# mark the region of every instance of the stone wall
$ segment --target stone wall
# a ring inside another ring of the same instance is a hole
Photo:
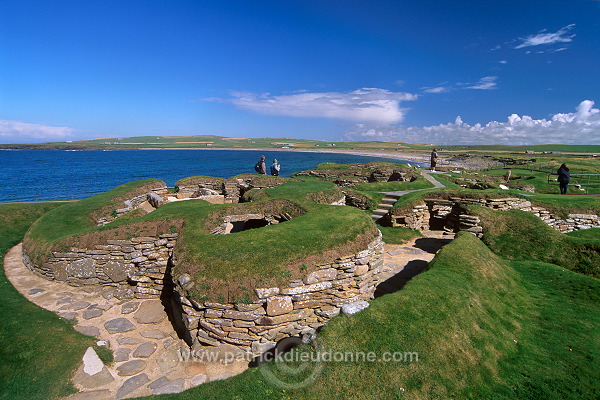
[[[233,181],[226,181],[221,179],[207,177],[197,183],[186,185],[176,185],[176,195],[178,199],[196,198],[205,200],[215,204],[224,204],[239,203],[242,197],[245,192],[255,188],[262,188],[275,187],[283,183],[283,179],[281,182],[266,184],[261,184],[251,178],[244,179],[238,178]]]
[[[258,355],[274,346],[276,342],[286,337],[297,336],[313,336],[317,328],[325,324],[328,319],[339,314],[340,308],[344,305],[373,298],[383,262],[383,243],[380,236],[365,249],[353,255],[318,266],[301,280],[290,282],[289,287],[256,288],[257,301],[247,304],[235,303],[223,304],[212,302],[197,302],[188,295],[191,279],[185,273],[175,280],[175,299],[178,303],[184,324],[189,334],[188,340],[192,346],[232,344]]]
[[[254,288],[258,300],[252,303],[236,303],[196,302],[187,292],[194,284],[186,273],[173,279],[171,273],[177,234],[166,234],[155,237],[138,237],[127,240],[107,240],[91,249],[72,248],[67,252],[53,252],[46,262],[40,265],[35,264],[23,249],[23,260],[26,266],[35,273],[47,279],[63,281],[73,286],[100,285],[106,287],[102,294],[107,298],[155,298],[164,294],[171,297],[172,310],[182,323],[176,325],[182,328],[189,346],[218,345],[222,343],[233,344],[258,356],[272,347],[282,338],[295,336],[312,337],[316,334],[316,329],[325,324],[329,318],[338,315],[343,305],[371,299],[381,278],[384,251],[381,234],[363,250],[349,256],[317,266],[301,280],[291,281],[286,287]]]
[[[408,210],[394,214],[388,213],[381,220],[381,225],[392,226],[400,226],[418,230],[439,229],[446,229],[456,231],[466,230],[480,235],[484,229],[479,225],[479,217],[468,215],[467,210],[467,205],[477,205],[492,209],[505,211],[515,209],[530,212],[541,218],[544,222],[553,228],[562,232],[570,232],[576,230],[600,227],[600,220],[598,216],[593,214],[569,214],[566,220],[558,218],[543,208],[533,206],[529,200],[518,198],[484,199],[470,199],[453,197],[448,200],[426,199],[423,204],[419,204]]]
[[[249,221],[253,220],[263,222],[258,226],[264,226],[276,224],[294,219],[289,213],[283,213],[275,215],[271,214],[258,213],[256,214],[250,214],[230,215],[223,218],[223,223],[209,233],[214,234],[228,234],[236,231],[235,228],[235,223],[240,223],[243,225]],[[246,229],[239,229],[238,231]]]
[[[373,207],[370,200],[366,196],[353,192],[346,190],[342,190],[345,196],[345,202],[344,200],[345,205],[351,206],[363,210],[367,210]]]
[[[147,193],[136,196],[123,202],[124,208],[115,209],[111,215],[103,217],[96,221],[98,227],[99,226],[110,223],[121,215],[132,211],[140,207],[143,203],[148,202],[153,208],[157,208],[164,203],[164,199],[168,192],[167,186],[153,189]]]
[[[129,240],[107,240],[102,244],[97,245],[92,249],[71,248],[68,252],[53,252],[46,262],[38,265],[33,262],[23,249],[23,260],[26,266],[35,273],[47,279],[62,281],[74,286],[97,285],[107,286],[106,295],[121,298],[147,298],[160,296],[164,286],[164,277],[176,242],[177,234],[164,234],[157,237],[136,237]]]

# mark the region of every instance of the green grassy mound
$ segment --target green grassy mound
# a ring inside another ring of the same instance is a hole
[[[169,203],[144,216],[135,215],[130,218],[121,218],[104,226],[96,227],[89,215],[114,203],[114,198],[135,188],[149,184],[144,181],[121,186],[105,193],[55,209],[36,222],[27,234],[24,244],[36,262],[41,262],[53,251],[66,251],[73,246],[86,248],[107,239],[128,239],[138,236],[154,236],[166,233],[180,232],[176,249],[177,259],[175,274],[189,273],[197,283],[190,293],[198,298],[225,301],[249,300],[253,293],[252,288],[286,284],[291,279],[299,279],[318,265],[363,250],[378,234],[369,216],[358,209],[327,205],[343,197],[341,190],[332,183],[315,181],[305,182],[290,181],[277,187],[252,191],[248,203],[216,205],[201,200]],[[262,213],[273,214],[286,213],[297,217],[287,222],[227,235],[215,235],[210,233],[228,215]]]
[[[4,273],[4,269],[0,267],[0,296],[2,303],[0,310],[0,399],[12,400],[19,399],[56,399],[76,392],[69,381],[70,375],[80,362],[87,347],[94,346],[95,340],[74,331],[70,323],[51,312],[40,308],[31,303],[19,294],[7,279]],[[0,265],[4,262],[4,254],[13,246],[20,242],[29,226],[39,217],[52,209],[56,210],[57,204],[47,203],[38,204],[0,205]],[[104,348],[95,348],[103,359],[110,360],[113,356]]]
[[[420,231],[407,228],[399,227],[389,227],[379,226],[379,228],[382,233],[382,238],[385,243],[394,244],[402,244],[415,238],[424,237]]]
[[[61,241],[69,237],[82,234],[87,232],[95,227],[97,219],[111,214],[112,210],[124,207],[123,201],[148,192],[151,188],[165,186],[164,182],[156,179],[148,179],[128,183],[117,187],[109,191],[75,202],[65,204],[52,210],[33,224],[25,236],[25,246],[36,261],[40,262],[52,249],[64,251],[66,248],[58,248]]]
[[[499,212],[479,207],[471,207],[472,211],[481,218],[481,224],[484,229],[483,240],[493,251],[507,258],[526,260],[540,260],[561,266],[577,272],[596,277],[600,277],[600,235],[590,239],[583,234],[570,236],[562,234],[547,225],[537,217],[532,214],[517,210],[505,212]]]

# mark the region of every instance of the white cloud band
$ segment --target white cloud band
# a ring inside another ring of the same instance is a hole
[[[349,92],[328,92],[318,93],[304,92],[287,95],[273,96],[269,94],[259,94],[243,92],[231,92],[232,98],[219,100],[233,104],[239,108],[265,114],[298,117],[328,118],[367,123],[388,124],[403,121],[406,110],[400,107],[400,102],[416,100],[418,96],[409,93],[393,92],[377,88],[364,88]],[[204,99],[208,101],[215,101],[220,99]]]
[[[21,142],[25,142],[31,139],[60,140],[64,140],[70,137],[73,133],[73,129],[66,127],[59,127],[36,124],[10,120],[0,120],[0,138],[7,138],[13,140],[18,140]]]
[[[574,113],[556,114],[550,119],[534,119],[530,116],[513,114],[504,122],[493,121],[483,125],[479,124],[471,125],[466,123],[459,117],[452,123],[423,127],[384,127],[373,129],[357,126],[352,131],[345,133],[345,140],[377,140],[400,141],[411,143],[431,143],[440,145],[463,144],[512,144],[517,145],[540,144],[577,144],[600,145],[600,109],[594,108],[594,102],[590,100],[584,100],[579,105]]]

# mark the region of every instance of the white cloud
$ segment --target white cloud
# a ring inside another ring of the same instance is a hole
[[[570,34],[570,32],[575,26],[575,24],[570,24],[560,29],[556,32],[547,32],[545,29],[537,34],[528,36],[523,38],[519,38],[520,43],[514,48],[518,49],[526,47],[544,45],[551,45],[557,43],[568,43],[573,41],[573,38],[577,35],[573,34]]]
[[[423,92],[426,93],[444,93],[449,91],[449,89],[445,87],[434,87],[432,88],[422,88],[424,89]]]
[[[338,119],[350,121],[384,124],[396,123],[403,120],[406,110],[400,107],[400,102],[416,100],[418,96],[410,93],[394,92],[377,88],[364,88],[350,92],[324,92],[318,93],[305,92],[276,96],[269,94],[259,94],[244,92],[231,92],[231,99],[218,99],[221,101],[233,104],[239,108],[265,114],[298,117],[313,117]],[[213,98],[203,100],[210,101],[217,101]]]
[[[466,123],[459,117],[452,123],[423,127],[392,127],[388,126],[379,128],[357,127],[345,134],[344,140],[374,140],[401,141],[411,143],[432,143],[440,145],[461,144],[513,144],[517,145],[540,144],[577,144],[600,145],[600,109],[594,108],[594,102],[590,100],[584,100],[579,105],[576,112],[555,114],[551,119],[535,119],[526,115],[521,116],[514,114],[508,117],[506,122],[492,121],[484,125],[479,124],[471,125]]]
[[[496,89],[497,84],[496,81],[498,77],[494,76],[487,76],[482,78],[476,83],[471,86],[468,86],[467,89],[485,90],[489,90]]]
[[[56,140],[58,141],[67,139],[73,135],[73,129],[66,127],[60,127],[52,126],[8,120],[0,120],[0,138],[6,138],[12,141],[17,140],[21,142],[25,142],[32,139],[42,139],[50,141]]]

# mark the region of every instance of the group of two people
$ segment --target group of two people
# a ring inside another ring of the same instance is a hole
[[[267,172],[265,159],[267,158],[263,155],[259,161],[255,166],[255,170],[260,174],[266,174]],[[274,159],[272,164],[270,167],[270,174],[274,176],[278,176],[281,167],[277,159]]]

